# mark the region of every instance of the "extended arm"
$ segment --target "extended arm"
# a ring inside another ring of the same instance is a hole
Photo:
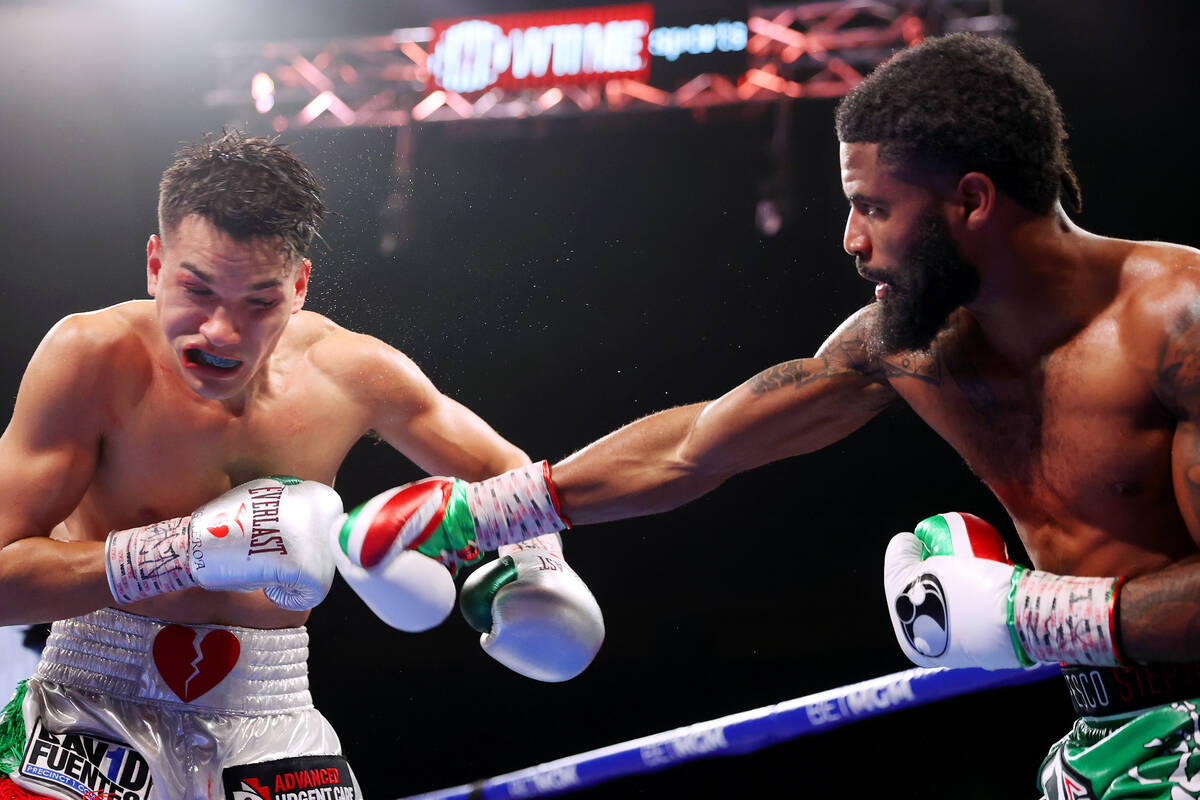
[[[665,411],[628,426],[564,461],[556,478],[563,492],[561,501],[546,462],[518,468],[481,482],[430,479],[385,493],[352,511],[339,534],[339,548],[351,562],[371,569],[395,549],[416,550],[451,565],[474,561],[480,553],[564,528],[567,520],[597,522],[665,510],[697,497],[739,471],[828,445],[865,423],[897,397],[867,354],[863,333],[870,306],[845,322],[812,358],[782,364],[763,373],[714,402]]]
[[[626,426],[575,453],[552,468],[564,515],[574,524],[599,522],[666,511],[700,497],[734,475],[771,462],[820,449],[855,431],[896,399],[894,391],[873,367],[863,340],[867,308],[853,316],[835,331],[812,358],[799,359],[773,366],[715,400],[661,411]]]

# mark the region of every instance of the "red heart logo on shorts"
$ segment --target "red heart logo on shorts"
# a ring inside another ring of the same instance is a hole
[[[228,534],[229,530],[228,525],[221,525],[217,526],[212,526],[208,527],[208,531],[214,536],[218,538],[223,538]]]
[[[184,702],[189,702],[205,694],[228,675],[236,664],[240,653],[240,642],[234,634],[225,630],[210,630],[197,642],[198,631],[181,625],[167,625],[156,635],[152,650],[155,663],[161,676],[171,690]]]

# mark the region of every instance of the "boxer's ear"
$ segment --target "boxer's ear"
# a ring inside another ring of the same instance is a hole
[[[997,190],[993,182],[986,174],[979,172],[970,172],[961,177],[956,188],[957,204],[961,210],[962,219],[968,231],[978,231],[985,227],[990,220],[995,208]]]
[[[159,283],[163,254],[163,244],[161,238],[156,234],[152,234],[149,238],[146,249],[147,263],[147,290],[150,297],[155,297]]]
[[[295,297],[294,299],[291,313],[295,315],[303,306],[306,298],[309,279],[311,271],[311,261],[307,258],[303,258],[297,270],[294,280]]]

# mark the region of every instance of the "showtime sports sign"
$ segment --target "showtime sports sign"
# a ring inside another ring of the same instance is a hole
[[[433,36],[428,65],[430,90],[439,88],[461,93],[479,92],[495,86],[509,90],[544,86],[593,84],[617,77],[648,80],[650,67],[648,40],[653,21],[653,8],[649,3],[533,13],[432,21]]]

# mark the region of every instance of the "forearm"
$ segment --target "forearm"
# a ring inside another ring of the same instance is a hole
[[[574,524],[595,523],[668,511],[699,497],[721,484],[728,475],[704,469],[689,453],[689,444],[706,403],[698,403],[656,413],[630,424],[595,442],[553,466],[552,475],[564,517]]]
[[[1193,563],[1149,574],[1127,581],[1120,594],[1117,619],[1118,645],[1121,653],[1128,661],[1142,663],[1193,661],[1200,660],[1200,564]]]
[[[105,571],[105,546],[103,542],[62,542],[43,537],[19,539],[0,550],[0,625],[27,624],[57,620],[80,615],[114,604]]]
[[[488,448],[477,448],[479,453],[478,460],[460,468],[433,470],[429,474],[448,474],[470,481],[479,481],[519,467],[531,463],[530,457],[520,449],[502,440]]]

